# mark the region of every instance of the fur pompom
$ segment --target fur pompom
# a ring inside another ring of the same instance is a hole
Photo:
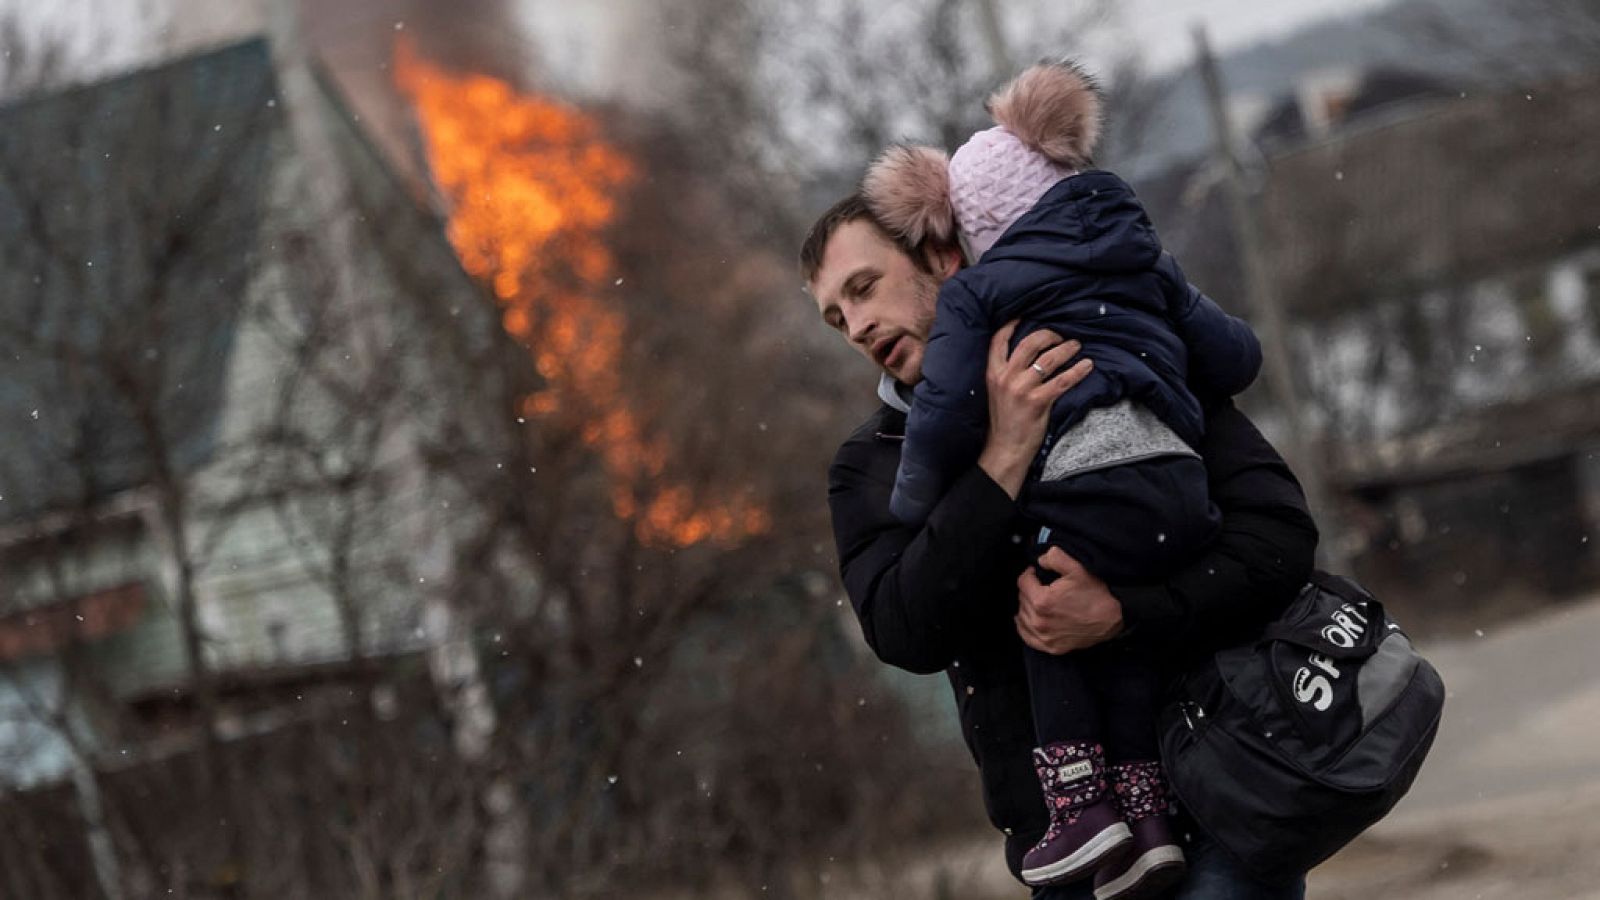
[[[869,168],[862,184],[862,191],[873,214],[884,227],[915,246],[930,238],[942,243],[951,243],[954,239],[956,224],[949,193],[948,156],[942,151],[924,146],[896,145],[884,152]]]
[[[1025,70],[990,98],[988,108],[996,123],[1057,164],[1072,169],[1089,168],[1102,128],[1103,105],[1098,85],[1088,73],[1069,60],[1057,63],[1042,63]]]

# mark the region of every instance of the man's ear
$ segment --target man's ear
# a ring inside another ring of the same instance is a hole
[[[942,280],[947,279],[959,271],[963,263],[962,253],[958,245],[927,240],[921,250],[930,270]]]

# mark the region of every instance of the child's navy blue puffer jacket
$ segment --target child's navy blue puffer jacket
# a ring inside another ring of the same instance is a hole
[[[1056,401],[1041,459],[1054,442],[1092,410],[1130,399],[1148,409],[1193,448],[1204,433],[1200,397],[1227,397],[1242,391],[1255,379],[1261,363],[1260,344],[1247,324],[1229,315],[1186,281],[1175,259],[1162,249],[1154,229],[1130,186],[1113,174],[1091,170],[1059,182],[977,262],[945,282],[939,294],[936,320],[925,352],[891,505],[896,517],[911,524],[924,521],[953,478],[976,463],[985,438],[988,419],[985,377],[988,344],[994,332],[1011,320],[1022,319],[1012,344],[1038,329],[1049,329],[1080,342],[1095,367],[1087,379]]]

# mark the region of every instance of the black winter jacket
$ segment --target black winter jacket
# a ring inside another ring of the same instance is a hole
[[[922,526],[903,526],[888,510],[906,424],[904,415],[884,405],[839,448],[829,473],[829,501],[843,581],[867,642],[882,661],[918,674],[945,671],[954,690],[965,741],[980,769],[985,802],[992,824],[1006,833],[1006,852],[1013,874],[1019,871],[1021,855],[1043,835],[1047,817],[1029,755],[1035,743],[1021,643],[1012,621],[1017,605],[1016,579],[1028,562],[1026,535],[1035,527],[1020,518],[1015,502],[975,464],[957,477]],[[1226,401],[1207,411],[1200,451],[1205,462],[1211,497],[1224,516],[1219,534],[1199,558],[1161,585],[1110,585],[1122,605],[1127,631],[1164,649],[1175,667],[1189,664],[1216,649],[1243,638],[1282,610],[1310,575],[1318,535],[1300,488],[1282,459],[1242,414]]]

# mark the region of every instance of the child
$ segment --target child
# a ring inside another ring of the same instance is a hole
[[[952,478],[976,463],[987,422],[984,373],[991,334],[1010,320],[1021,319],[1013,344],[1041,327],[1078,340],[1095,367],[1086,380],[1055,401],[1046,438],[1019,501],[1023,512],[1040,525],[1038,552],[1057,545],[1111,585],[1158,581],[1192,557],[1213,534],[1219,519],[1208,498],[1205,469],[1194,449],[1203,434],[1202,400],[1222,400],[1248,387],[1260,367],[1260,347],[1251,330],[1188,284],[1174,259],[1165,252],[1132,189],[1111,173],[1088,170],[1100,128],[1101,102],[1097,87],[1075,65],[1035,65],[990,98],[997,127],[978,133],[951,157],[929,148],[893,147],[870,168],[862,188],[879,221],[913,243],[959,241],[970,265],[943,284],[911,411],[891,505],[895,516],[912,525],[924,520]],[[1099,900],[1151,894],[1183,877],[1184,859],[1165,819],[1170,807],[1154,734],[1159,677],[1134,635],[1062,657],[1026,650],[1037,737],[1035,760],[1050,816],[1049,831],[1023,859],[1023,879],[1033,885],[1061,883],[1093,875]]]

